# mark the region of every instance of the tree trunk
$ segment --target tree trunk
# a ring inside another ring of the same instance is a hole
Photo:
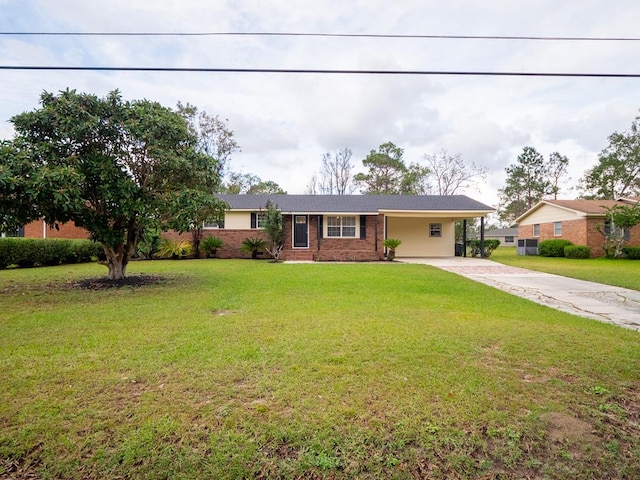
[[[193,251],[193,254],[196,259],[200,259],[200,244],[202,240],[203,236],[203,230],[200,228],[195,228],[191,231]]]
[[[105,265],[108,269],[108,276],[109,280],[121,280],[125,278],[126,270],[128,263],[129,257],[126,253],[126,248],[122,243],[115,248],[113,248],[103,244],[103,249],[105,254],[106,260],[99,263]]]

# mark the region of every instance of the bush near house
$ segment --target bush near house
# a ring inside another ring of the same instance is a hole
[[[538,250],[538,255],[545,257],[564,257],[565,253],[564,252],[565,247],[566,247],[574,244],[568,240],[562,239],[548,239],[550,240],[545,240],[539,243]]]
[[[500,240],[496,239],[484,239],[484,253],[485,257],[489,257],[494,250],[500,245]],[[481,240],[475,239],[473,240],[468,240],[467,245],[470,249],[470,254],[473,258],[481,255]]]
[[[633,247],[627,246],[629,247],[623,247],[622,251],[625,257],[625,258],[633,260],[640,260],[640,247]]]
[[[104,253],[101,245],[90,240],[48,239],[2,238],[0,242],[0,269],[4,269],[10,266],[17,266],[23,268],[90,262],[102,257]]]
[[[267,245],[266,241],[259,237],[249,237],[242,241],[240,248],[241,252],[250,253],[252,259],[256,259],[259,253],[263,253]]]
[[[572,259],[586,259],[590,258],[591,254],[590,248],[586,246],[580,245],[569,245],[564,247],[564,257]]]
[[[224,246],[224,241],[220,237],[214,236],[207,236],[201,241],[200,247],[205,253],[208,258],[215,258],[217,255],[217,250]]]

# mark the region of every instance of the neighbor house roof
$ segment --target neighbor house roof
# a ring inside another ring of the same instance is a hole
[[[406,195],[293,195],[283,194],[261,195],[239,195],[224,194],[218,195],[219,199],[227,202],[233,210],[257,211],[265,208],[267,201],[271,201],[284,213],[307,213],[316,214],[339,213],[372,214],[383,212],[411,212],[415,213],[430,212],[450,212],[455,213],[470,212],[481,214],[494,212],[495,209],[472,199],[464,195],[451,195],[447,196],[433,195],[418,196]]]
[[[518,228],[499,228],[491,230],[486,230],[485,233],[485,237],[491,236],[491,237],[514,236],[518,236]]]
[[[581,214],[584,216],[603,216],[608,208],[621,204],[621,202],[614,200],[588,200],[581,199],[577,200],[543,200],[522,215],[516,219],[516,223],[520,223],[525,218],[541,208],[545,205],[550,205]]]

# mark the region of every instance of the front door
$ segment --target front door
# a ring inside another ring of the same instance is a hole
[[[293,244],[294,248],[308,248],[308,215],[294,215]]]

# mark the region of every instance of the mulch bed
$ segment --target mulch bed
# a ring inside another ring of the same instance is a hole
[[[123,279],[117,280],[113,280],[103,277],[90,278],[74,283],[73,287],[84,289],[95,290],[116,288],[129,287],[138,287],[157,284],[162,282],[166,279],[163,277],[152,275],[134,275],[132,276],[128,276]]]

